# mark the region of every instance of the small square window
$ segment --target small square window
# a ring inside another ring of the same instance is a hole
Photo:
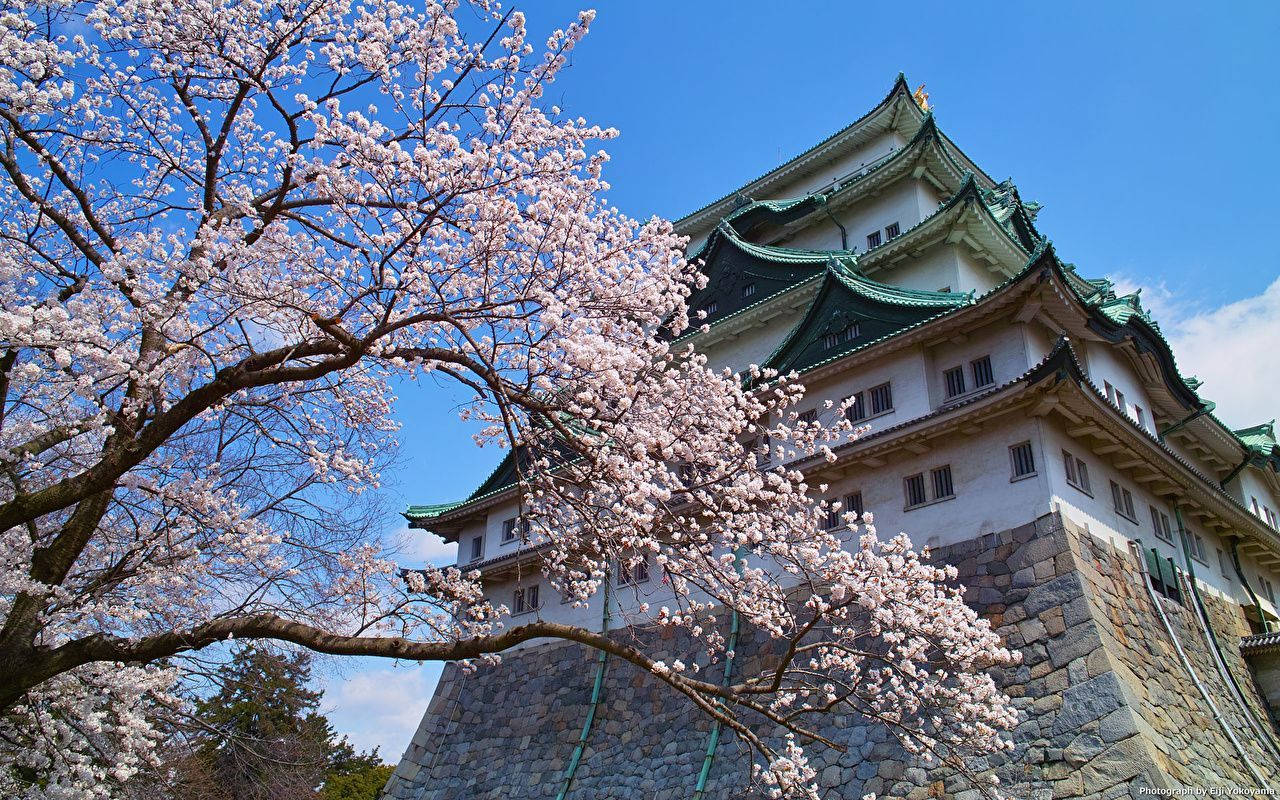
[[[1220,572],[1223,577],[1230,578],[1231,576],[1228,564],[1228,560],[1224,551],[1220,548],[1216,548],[1217,555],[1220,567]]]
[[[880,414],[892,410],[893,406],[893,401],[891,383],[887,382],[870,389],[869,391],[872,414]]]
[[[528,587],[520,588],[514,590],[513,598],[514,614],[520,614],[537,610],[539,606],[539,587],[536,585]]]
[[[1012,475],[1013,479],[1035,475],[1036,469],[1031,442],[1027,441],[1009,447],[1011,461]]]
[[[1192,556],[1203,564],[1208,565],[1207,545],[1201,535],[1193,532],[1189,532],[1189,544]]]
[[[1079,487],[1086,493],[1092,495],[1092,493],[1087,464],[1081,460],[1077,458],[1076,463],[1079,481]]]
[[[1088,474],[1088,467],[1081,459],[1077,458],[1064,449],[1062,453],[1065,473],[1069,484],[1088,495],[1092,496],[1092,492]]]
[[[877,247],[881,244],[881,234],[878,230],[867,235],[866,239],[868,250]]]
[[[860,490],[844,495],[842,512],[851,513],[860,518],[864,515],[864,509],[862,495]]]
[[[867,415],[863,392],[858,392],[851,396],[849,405],[846,407],[845,414],[847,420],[851,422],[856,422],[865,419]]]
[[[483,556],[483,547],[484,541],[483,536],[476,536],[471,541],[470,561],[479,561]]]
[[[742,298],[748,298],[753,297],[756,293],[756,283],[748,283],[742,287],[741,294]]]
[[[1143,410],[1140,406],[1134,405],[1134,416],[1135,420],[1139,426],[1144,429],[1146,428],[1145,416]]]
[[[899,222],[895,222],[888,225],[884,230],[886,240],[892,240],[901,234]]]
[[[1105,394],[1108,400],[1115,404],[1115,390],[1113,386],[1108,382],[1104,381]]]
[[[860,336],[860,324],[857,320],[848,324],[843,328],[837,331],[826,333],[823,337],[823,343],[824,349],[831,349],[843,343],[854,340]]]
[[[925,485],[923,473],[910,476],[904,479],[904,488],[907,507],[911,507],[921,505],[925,503],[927,499],[925,492]]]
[[[712,301],[703,306],[702,310],[708,318],[718,312],[718,301]]]
[[[1264,591],[1267,597],[1274,607],[1276,603],[1274,588],[1270,580],[1263,578],[1261,580],[1263,585]]]
[[[1154,506],[1149,506],[1155,534],[1157,537],[1167,542],[1172,543],[1173,539],[1170,521],[1167,515],[1160,511]]]
[[[1133,504],[1132,496],[1128,489],[1121,486],[1114,481],[1110,482],[1113,501],[1113,507],[1116,512],[1128,519],[1136,523]]]
[[[994,379],[990,356],[983,356],[971,362],[971,368],[974,388],[980,388],[994,384]]]
[[[965,375],[962,367],[958,366],[944,371],[945,392],[948,399],[964,394],[966,390]]]
[[[1125,396],[1120,390],[1116,389],[1114,392],[1115,396],[1115,403],[1120,410],[1127,413],[1127,406]]]
[[[935,500],[954,496],[951,469],[948,465],[931,470],[931,474]]]
[[[620,559],[617,566],[618,584],[622,586],[632,585],[647,582],[649,577],[648,559],[642,559],[629,567],[625,560]]]
[[[842,509],[835,508],[834,504],[827,507],[825,515],[822,520],[822,528],[825,530],[832,530],[838,528],[841,524]]]
[[[519,519],[518,517],[513,517],[504,520],[502,524],[502,532],[501,537],[503,542],[515,541],[517,535]]]
[[[817,422],[817,408],[809,409],[802,412],[798,415],[798,422],[810,424],[813,424]]]

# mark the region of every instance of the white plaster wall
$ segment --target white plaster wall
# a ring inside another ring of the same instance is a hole
[[[1265,522],[1265,515],[1261,512],[1264,507],[1270,508],[1273,513],[1280,514],[1280,499],[1269,488],[1258,471],[1257,467],[1249,466],[1240,472],[1236,479],[1232,481],[1228,488],[1234,498],[1253,514],[1253,501],[1256,497],[1259,510],[1256,515]]]
[[[1105,384],[1109,383],[1125,395],[1125,413],[1132,418],[1136,418],[1134,407],[1138,405],[1142,409],[1145,429],[1154,434],[1155,430],[1150,399],[1134,371],[1121,355],[1114,352],[1113,347],[1107,344],[1090,342],[1083,346],[1086,352],[1088,376],[1097,389],[1105,394]]]
[[[873,513],[880,538],[887,538],[904,531],[916,546],[940,546],[971,539],[984,534],[1020,526],[1049,511],[1049,501],[1035,420],[1008,416],[1001,421],[988,423],[980,434],[970,437],[958,435],[946,443],[918,456],[891,462],[882,467],[858,471],[831,483],[827,496],[837,498],[856,490],[862,492],[865,510]],[[955,499],[905,510],[904,477],[923,472],[928,483],[929,470],[949,463],[951,467]],[[1030,439],[1036,456],[1037,475],[1011,481],[1010,446]]]
[[[876,271],[869,276],[874,280],[891,285],[928,291],[938,291],[947,287],[953,292],[967,291],[961,285],[957,262],[957,247],[953,245],[937,244],[922,253],[919,258],[903,260],[887,268]]]
[[[933,212],[934,208],[922,208],[921,181],[908,177],[899,180],[884,189],[877,196],[861,198],[850,205],[833,210],[833,214],[847,230],[849,247],[863,254],[868,250],[866,235],[880,230],[883,244],[885,240],[883,228],[896,221],[903,233]],[[813,217],[813,223],[784,242],[785,246],[816,249],[838,249],[840,245],[840,231],[827,215]]]
[[[1141,483],[1114,469],[1106,459],[1093,453],[1083,440],[1073,439],[1055,422],[1045,422],[1043,426],[1048,468],[1047,474],[1053,499],[1063,513],[1078,524],[1085,526],[1092,534],[1125,550],[1129,541],[1140,540],[1143,548],[1156,550],[1163,557],[1171,557],[1180,568],[1187,571],[1187,563],[1178,534],[1178,522],[1173,508],[1162,499],[1148,492]],[[1194,570],[1198,581],[1213,591],[1239,602],[1247,601],[1242,587],[1228,564],[1228,575],[1223,575],[1217,551],[1227,552],[1227,545],[1212,532],[1202,528],[1183,515],[1184,528],[1191,533],[1200,535],[1206,546],[1205,562],[1196,561]],[[1066,480],[1063,449],[1088,465],[1092,494],[1087,494]],[[1132,493],[1137,523],[1114,511],[1110,485],[1113,480]],[[1171,544],[1156,536],[1150,512],[1151,505],[1169,517],[1174,540]]]
[[[471,562],[472,540],[479,536],[485,540],[481,558],[477,562],[482,561],[495,555],[494,544],[495,540],[490,540],[487,536],[487,524],[486,519],[482,517],[481,519],[464,525],[458,536],[458,565],[464,568]]]
[[[797,408],[800,412],[810,408],[818,408],[820,420],[831,422],[838,414],[837,408],[824,409],[825,402],[830,401],[836,406],[852,393],[890,382],[894,404],[893,411],[866,421],[872,431],[881,430],[928,413],[929,407],[924,387],[924,376],[920,351],[914,349],[872,362],[822,381],[806,383],[805,399]]]
[[[999,284],[1005,277],[1001,274],[992,272],[987,266],[987,262],[978,260],[965,248],[956,247],[957,285],[952,291],[966,292],[973,291],[978,295],[984,294]]]
[[[775,198],[787,198],[800,197],[822,188],[836,179],[846,176],[899,149],[906,144],[906,140],[896,132],[887,132],[852,151],[842,158],[832,161],[815,171],[779,187],[770,195]]]
[[[943,372],[956,366],[964,366],[967,391],[974,392],[971,361],[985,355],[990,355],[995,386],[1001,385],[1023,374],[1031,365],[1021,330],[1023,326],[1017,323],[995,323],[984,328],[968,332],[964,341],[947,341],[929,348],[926,352],[925,365],[928,378],[928,403],[931,408],[936,408],[946,401]],[[989,390],[992,386],[985,386],[982,391]]]
[[[1028,367],[1040,363],[1052,350],[1057,341],[1057,334],[1034,320],[1030,323],[1022,326],[1026,356]]]
[[[756,327],[730,338],[721,339],[702,349],[711,367],[718,370],[727,367],[736,372],[745,372],[749,365],[763,363],[774,351],[784,338],[798,323],[806,308],[800,308],[781,313],[761,327]]]

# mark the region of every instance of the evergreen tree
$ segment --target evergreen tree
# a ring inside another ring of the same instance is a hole
[[[195,704],[195,716],[204,730],[192,755],[177,769],[186,778],[202,775],[200,800],[314,800],[320,797],[348,800],[373,800],[387,778],[376,750],[370,753],[357,752],[344,737],[338,737],[326,717],[319,711],[322,692],[307,688],[311,678],[311,655],[305,652],[281,653],[257,644],[239,648],[228,662],[217,670],[214,682],[215,691]],[[335,783],[340,787],[337,794],[328,787]],[[383,782],[374,786],[380,774]]]

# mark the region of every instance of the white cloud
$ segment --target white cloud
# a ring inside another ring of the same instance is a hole
[[[1242,428],[1270,420],[1280,415],[1280,277],[1260,294],[1211,308],[1177,298],[1163,285],[1145,288],[1142,295],[1143,306],[1149,309],[1169,341],[1183,376],[1197,376],[1204,382],[1200,390],[1201,395],[1217,404],[1216,415],[1233,428]],[[1131,291],[1136,287],[1132,280],[1116,278],[1116,291],[1122,293]]]
[[[411,528],[406,524],[386,535],[385,542],[397,555],[401,564],[407,567],[421,566],[427,564],[442,566],[457,563],[457,543],[446,542],[436,534],[427,531]]]
[[[383,659],[360,660],[371,665],[346,675],[333,675],[327,680],[322,704],[328,717],[340,735],[346,735],[357,750],[370,750],[378,746],[380,758],[389,763],[396,763],[408,746],[434,692],[441,670],[440,664],[389,663]]]

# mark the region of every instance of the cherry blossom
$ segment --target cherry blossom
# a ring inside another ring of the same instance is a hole
[[[692,325],[685,301],[702,280],[668,221],[633,219],[607,204],[604,143],[616,134],[547,105],[543,96],[594,19],[588,11],[535,47],[520,13],[483,3],[322,0],[5,0],[0,33],[0,608],[0,792],[9,797],[104,797],[154,758],[154,711],[172,706],[181,656],[231,638],[270,638],[330,654],[492,663],[510,646],[549,635],[603,649],[649,672],[755,747],[760,784],[782,796],[814,792],[804,747],[823,740],[812,721],[840,708],[881,721],[921,756],[954,759],[1000,749],[1017,717],[990,674],[1017,661],[951,585],[955,572],[922,561],[903,536],[880,541],[869,518],[832,532],[818,529],[828,510],[795,462],[824,457],[858,431],[800,421],[793,408],[804,392],[795,376],[715,371],[698,352],[671,343]],[[627,640],[552,622],[511,625],[507,610],[486,600],[478,574],[447,568],[403,569],[369,534],[380,517],[378,473],[395,448],[393,380],[429,389],[439,381],[467,386],[480,443],[518,449],[522,495],[546,577],[575,602],[591,603],[616,564],[653,556],[671,596],[661,611],[635,623],[678,628],[698,643],[704,664],[661,660]],[[696,676],[725,655],[728,611],[785,655],[769,673],[742,675],[728,687]]]

